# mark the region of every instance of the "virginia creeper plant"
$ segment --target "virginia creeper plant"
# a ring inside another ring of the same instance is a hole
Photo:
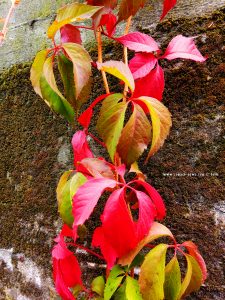
[[[138,166],[138,160],[148,147],[146,162],[160,149],[169,133],[172,124],[170,113],[162,102],[164,87],[164,71],[160,65],[161,59],[172,60],[178,58],[204,62],[204,58],[197,48],[192,37],[176,36],[172,39],[163,54],[154,38],[139,32],[129,32],[133,16],[145,4],[144,0],[133,1],[123,0],[118,4],[116,0],[89,0],[86,4],[74,3],[59,9],[55,20],[50,26],[47,33],[53,44],[52,48],[40,51],[35,58],[31,71],[31,79],[34,89],[55,112],[65,117],[67,121],[73,125],[78,122],[84,129],[75,132],[72,141],[74,156],[74,170],[67,171],[61,176],[57,189],[58,209],[64,224],[60,233],[55,240],[55,245],[52,251],[54,281],[57,292],[65,300],[75,299],[78,295],[81,299],[174,300],[182,299],[191,293],[198,290],[207,277],[206,265],[196,245],[190,241],[178,243],[169,229],[158,221],[164,220],[166,212],[164,203],[159,193],[150,185]],[[85,286],[82,280],[82,272],[74,252],[75,248],[81,248],[94,255],[107,264],[103,275],[93,279],[91,286]],[[92,102],[87,109],[81,112],[82,104],[87,101],[86,92],[89,88],[92,68],[96,68],[102,75],[105,92]],[[99,201],[104,205],[100,216],[101,225],[94,229],[90,248],[82,246],[85,227]],[[102,36],[124,46],[122,61],[104,61]],[[98,60],[94,62],[82,44],[80,29],[92,31],[97,42],[98,52]],[[107,149],[111,161],[94,155],[88,142],[88,135],[101,146]],[[90,132],[89,128],[96,104],[101,106],[96,126],[98,137]],[[107,73],[112,75],[120,81],[121,92],[116,93],[111,90],[107,78]],[[177,0],[165,0],[161,20],[174,6]],[[63,92],[58,88],[54,73],[56,67],[60,73],[64,88]],[[117,24],[126,21],[125,34],[121,36],[116,35]],[[158,243],[157,239],[166,237],[169,243]],[[128,50],[133,51],[134,57],[128,62]],[[60,40],[57,44],[55,37],[59,31]],[[89,19],[89,26],[79,24]],[[181,260],[185,269],[180,267]]]

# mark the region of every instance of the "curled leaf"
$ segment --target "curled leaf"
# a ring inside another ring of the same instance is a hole
[[[76,98],[78,97],[83,87],[87,84],[91,74],[91,59],[88,53],[81,45],[73,43],[66,43],[62,45],[62,47],[65,51],[71,60],[73,64],[74,84],[75,82],[76,92]]]
[[[206,58],[202,56],[202,55],[197,48],[192,37],[185,37],[181,35],[178,35],[172,39],[167,48],[164,55],[161,57],[166,59],[171,60],[178,58],[190,59],[199,62],[203,62],[207,59]]]
[[[40,78],[40,83],[41,95],[42,97],[45,101],[55,112],[60,114],[64,116],[68,121],[72,123],[74,120],[75,115],[74,110],[72,107],[59,90],[56,83],[53,70],[53,57],[48,57],[45,61],[43,67],[43,73]]]

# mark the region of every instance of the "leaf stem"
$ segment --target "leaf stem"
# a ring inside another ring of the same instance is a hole
[[[16,7],[19,3],[20,2],[17,0],[12,1],[12,4],[9,10],[6,18],[5,19],[2,31],[0,31],[0,45],[1,47],[6,36],[8,29],[8,27],[7,27],[14,10],[15,10]]]
[[[97,34],[98,51],[98,62],[101,63],[103,62],[102,47],[102,41],[101,32],[101,28],[99,28],[96,34]],[[110,92],[108,83],[105,71],[101,70],[102,75],[105,88],[107,94],[111,93]]]
[[[74,243],[67,243],[67,245],[70,245],[78,248],[83,250],[92,255],[102,260],[105,260],[104,257],[85,247],[81,245]]]
[[[132,18],[132,16],[130,16],[127,20],[127,22],[125,30],[124,35],[128,34],[131,24]],[[128,51],[127,47],[124,47],[124,62],[128,67]],[[124,89],[124,94],[123,92],[124,97],[123,100],[126,101],[126,97],[128,92],[128,86],[129,85],[125,84]]]

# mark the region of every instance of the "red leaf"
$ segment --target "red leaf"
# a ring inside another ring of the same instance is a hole
[[[92,242],[92,246],[96,247],[100,247],[102,253],[107,263],[107,268],[110,269],[113,267],[117,258],[117,255],[115,251],[109,243],[105,237],[104,232],[102,227],[99,227],[95,229],[93,236]]]
[[[66,224],[64,224],[61,231],[61,235],[64,237],[73,237],[73,232],[71,228]]]
[[[153,38],[145,34],[138,32],[133,32],[115,39],[131,50],[133,50],[136,52],[148,52],[159,51],[158,45],[157,44]]]
[[[144,77],[151,72],[153,68],[154,68],[157,61],[157,59],[153,54],[149,53],[138,53],[130,60],[129,65],[130,69],[133,75],[134,79],[136,79]]]
[[[133,249],[137,244],[136,234],[135,229],[135,224],[129,211],[124,197],[124,188],[122,188],[113,192],[110,196],[106,204],[103,214],[101,218],[102,222],[102,226],[105,238],[115,251],[117,255],[117,257],[121,257]]]
[[[56,289],[59,294],[63,299],[67,300],[71,300],[75,299],[69,289],[77,285],[82,285],[81,274],[80,267],[76,258],[72,252],[67,249],[66,244],[63,238],[61,233],[60,235],[60,239],[57,245],[55,245],[52,252],[53,262],[53,275]]]
[[[79,30],[76,26],[69,24],[67,24],[60,28],[61,40],[62,43],[68,43],[72,42],[73,43],[82,44],[81,35]]]
[[[139,206],[139,216],[137,224],[137,236],[138,242],[142,240],[149,232],[151,226],[153,222],[156,215],[156,209],[148,195],[146,195],[146,193],[139,191],[136,190],[135,192],[138,200]]]
[[[163,11],[161,16],[160,19],[161,21],[166,15],[176,4],[177,0],[164,0]]]
[[[156,215],[157,219],[161,220],[165,217],[166,211],[164,203],[159,193],[150,185],[148,183],[141,180],[137,180],[132,182],[139,184],[137,185],[140,185],[144,188],[146,192],[149,196],[151,200],[155,207],[156,211]]]
[[[203,258],[200,253],[199,254],[198,248],[192,241],[189,241],[185,242],[181,245],[183,246],[188,250],[189,254],[195,258],[199,265],[201,269],[203,277],[203,283],[206,280],[207,276],[207,270],[206,265]]]
[[[73,226],[76,227],[76,226],[84,224],[84,222],[88,219],[97,203],[104,190],[108,188],[113,188],[115,187],[117,183],[115,180],[104,178],[98,178],[96,179],[92,179],[88,181],[80,187],[75,195],[74,194],[73,201],[73,208],[72,212],[74,217],[74,222]]]
[[[146,1],[147,0],[121,0],[118,14],[118,22],[120,22],[123,20],[125,20],[131,16],[131,15],[134,16],[141,7],[142,9],[144,5]]]
[[[87,4],[95,6],[104,6],[114,8],[117,4],[117,0],[87,0]]]
[[[110,13],[102,15],[100,23],[101,26],[106,26],[107,32],[109,36],[111,36],[115,33],[117,18],[114,14],[110,12]]]
[[[72,144],[74,155],[74,164],[77,168],[79,162],[85,158],[93,158],[93,155],[90,149],[86,139],[87,139],[87,136],[84,131],[77,131],[74,135],[72,139]]]
[[[93,109],[99,102],[103,100],[108,96],[111,94],[104,94],[95,99],[89,107],[82,113],[78,119],[78,121],[84,128],[88,128],[93,114]]]
[[[126,166],[127,165],[123,164],[117,167],[116,168],[117,173],[123,178],[125,174],[126,170]]]
[[[196,61],[200,62],[204,62],[206,60],[199,51],[196,46],[192,37],[185,37],[181,35],[179,35],[172,39],[167,48],[165,54],[160,58],[165,58],[169,60],[172,60],[178,58],[190,59]]]
[[[143,96],[147,96],[155,98],[159,100],[163,99],[162,98],[165,84],[164,79],[164,72],[162,68],[160,67],[158,63],[157,62],[155,69],[154,69],[146,76],[136,81],[135,89],[134,93],[133,98],[137,98]]]

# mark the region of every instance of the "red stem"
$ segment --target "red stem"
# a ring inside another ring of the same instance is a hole
[[[91,133],[89,132],[86,133],[89,135],[92,139],[93,137],[93,140],[100,144],[102,147],[106,148],[105,142],[104,144],[102,141],[101,141]]]
[[[70,245],[76,247],[85,251],[102,260],[105,260],[104,257],[85,247],[81,245],[74,243],[67,243],[67,245]]]

